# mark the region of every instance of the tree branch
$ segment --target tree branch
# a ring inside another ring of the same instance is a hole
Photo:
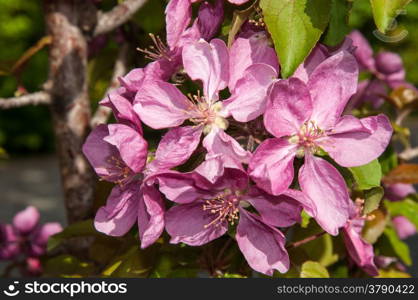
[[[128,65],[128,60],[129,44],[125,43],[121,47],[115,62],[113,73],[109,86],[105,93],[105,97],[119,86],[119,78],[127,73]],[[110,108],[102,105],[100,105],[97,109],[92,118],[90,124],[92,128],[93,128],[100,124],[106,123],[112,112]]]
[[[147,0],[125,0],[125,1],[116,6],[111,10],[105,13],[99,11],[97,25],[94,32],[94,36],[102,34],[107,33],[115,29],[127,21],[131,18],[133,14],[146,3]]]
[[[41,92],[30,93],[32,94],[26,94],[18,97],[14,97],[5,99],[4,98],[0,98],[0,109],[4,110],[29,105],[43,105],[50,104],[51,102],[51,98],[50,94],[44,91],[39,91]]]

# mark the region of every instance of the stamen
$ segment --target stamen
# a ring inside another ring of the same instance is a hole
[[[152,60],[158,60],[164,58],[170,61],[171,61],[170,49],[166,46],[159,36],[155,36],[154,34],[150,33],[149,35],[154,45],[152,45],[147,49],[137,48],[137,50],[143,53],[144,53],[146,58]]]
[[[106,176],[102,176],[101,180],[104,180],[116,183],[122,187],[133,177],[133,173],[131,169],[119,158],[115,156],[111,155],[106,161],[109,165],[105,167],[102,167],[107,170],[108,170],[110,175]]]
[[[215,215],[215,218],[209,223],[203,226],[206,228],[213,226],[218,227],[226,221],[233,225],[239,217],[239,208],[238,210],[239,199],[236,193],[232,194],[230,190],[226,190],[222,193],[218,194],[215,198],[207,200],[206,201],[202,208],[205,211],[210,211],[210,213]]]

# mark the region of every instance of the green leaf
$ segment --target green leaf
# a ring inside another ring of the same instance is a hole
[[[80,277],[91,276],[95,274],[95,268],[92,263],[84,262],[73,256],[65,254],[52,258],[47,260],[44,265],[45,270],[45,274],[49,276],[56,277]]]
[[[412,264],[412,260],[411,260],[409,248],[407,244],[401,240],[399,238],[394,228],[390,227],[386,227],[384,231],[384,235],[382,236],[383,240],[383,244],[385,244],[391,248],[389,252],[385,252],[384,254],[389,256],[394,254],[400,258],[405,264],[409,266]]]
[[[381,166],[382,171],[383,175],[387,175],[390,171],[398,166],[398,158],[396,153],[390,145],[378,159]]]
[[[410,221],[418,228],[418,203],[411,199],[407,198],[406,200],[395,202],[387,201],[386,199],[385,204],[385,206],[389,212],[392,216],[396,216],[400,215],[404,216]]]
[[[302,266],[300,277],[303,278],[329,278],[329,274],[327,270],[327,269],[317,262],[311,261],[306,261]]]
[[[365,200],[363,212],[364,214],[368,214],[377,209],[383,197],[384,193],[384,189],[381,187],[376,187],[371,189],[364,192],[365,198]]]
[[[385,33],[390,30],[393,23],[395,19],[401,12],[407,4],[411,2],[411,0],[370,0],[372,8],[374,20],[376,25],[380,32]]]
[[[324,43],[330,46],[336,46],[342,42],[347,34],[349,33],[350,29],[348,25],[348,20],[352,4],[353,3],[346,0],[331,0],[332,2],[330,18],[328,29],[324,39]]]
[[[329,234],[325,234],[309,242],[298,247],[304,251],[308,260],[317,261],[322,265],[326,267],[334,263],[338,260],[339,256],[335,251],[331,236]],[[309,237],[313,236],[322,232],[322,228],[317,225],[317,223],[311,220],[306,228],[295,227],[292,242],[299,241]]]
[[[155,262],[156,256],[156,247],[154,246],[148,248],[144,250],[140,250],[138,245],[134,245],[128,249],[125,253],[116,257],[104,270],[102,274],[106,276],[126,278],[129,277],[136,277],[140,278],[147,277],[152,269]]]
[[[405,272],[403,272],[393,268],[391,268],[387,270],[380,269],[379,271],[379,275],[375,277],[377,278],[411,278],[411,275]]]
[[[51,251],[61,244],[65,240],[76,237],[95,236],[106,236],[95,230],[92,219],[87,220],[75,223],[67,227],[61,232],[54,235],[49,238],[47,246],[47,251]]]
[[[367,164],[362,166],[349,168],[357,184],[357,188],[361,190],[367,190],[375,187],[379,187],[382,177],[382,172],[381,167],[377,159],[376,159],[371,162]]]
[[[305,210],[303,210],[301,214],[302,221],[301,222],[301,227],[303,228],[307,228],[309,224],[311,217],[307,214]]]
[[[282,77],[285,78],[291,76],[298,66],[303,62],[317,42],[328,24],[330,16],[331,4],[330,0],[260,0],[260,6],[263,12],[265,22],[274,42],[275,48],[280,60]]]

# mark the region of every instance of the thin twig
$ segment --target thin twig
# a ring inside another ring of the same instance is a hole
[[[326,233],[327,232],[323,231],[321,232],[316,234],[308,237],[302,240],[292,243],[285,247],[288,249],[295,248],[312,241],[320,237]]]
[[[119,86],[119,82],[118,78],[126,74],[128,67],[128,57],[129,45],[125,43],[121,47],[115,62],[113,73],[109,86],[105,93],[105,97]],[[109,118],[111,114],[111,108],[101,105],[97,109],[92,118],[90,123],[92,128],[93,128],[100,124],[106,123]]]
[[[148,1],[146,0],[126,0],[116,6],[110,11],[105,13],[99,12],[98,18],[98,22],[94,32],[94,36],[102,34],[107,33],[115,29],[130,19],[137,11],[140,8]]]
[[[50,94],[44,91],[39,91],[41,92],[37,92],[23,95],[18,97],[14,97],[5,99],[4,98],[0,98],[0,109],[4,110],[19,107],[30,105],[46,105],[51,103],[51,98]]]

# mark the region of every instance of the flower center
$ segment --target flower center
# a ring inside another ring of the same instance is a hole
[[[290,143],[298,145],[296,156],[300,158],[304,156],[306,152],[314,153],[318,150],[318,146],[316,144],[316,140],[324,136],[325,132],[320,128],[319,128],[315,122],[311,120],[304,123],[301,127],[298,133],[290,137],[289,140]]]
[[[222,110],[223,106],[221,100],[214,103],[206,101],[206,99],[199,94],[197,95],[188,95],[190,100],[190,105],[188,113],[192,116],[188,119],[193,123],[204,126],[203,134],[208,134],[212,130],[213,126],[215,126],[221,129],[226,130],[229,124],[227,120],[223,117],[218,114]]]
[[[218,227],[226,221],[233,225],[239,216],[239,211],[238,207],[240,202],[240,195],[239,191],[234,192],[226,188],[224,191],[218,194],[215,198],[207,200],[203,206],[203,211],[209,211],[215,217],[212,221],[204,226],[206,228],[212,226]]]
[[[109,173],[110,174],[106,176],[102,176],[102,179],[112,182],[116,183],[122,187],[127,183],[129,182],[131,178],[133,178],[134,174],[132,170],[118,157],[112,155],[105,161],[109,164],[107,165],[106,169]]]

